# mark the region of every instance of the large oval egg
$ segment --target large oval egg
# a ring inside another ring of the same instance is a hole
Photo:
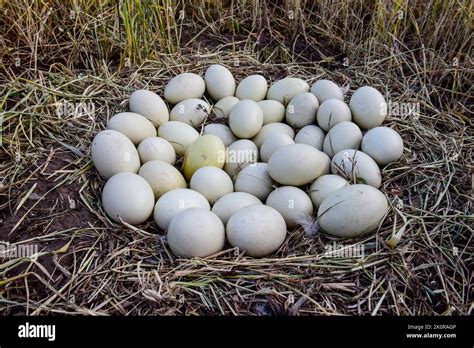
[[[209,67],[206,71],[204,79],[205,80],[206,88],[209,94],[213,100],[219,100],[225,97],[230,96],[234,96],[236,87],[235,79],[229,69],[221,65],[215,64]]]
[[[247,139],[251,138],[257,134],[262,127],[263,123],[263,114],[261,109],[256,102],[252,100],[247,99],[240,101],[234,106],[230,112],[229,117],[229,125],[232,131],[236,136],[240,138]]]
[[[300,186],[311,182],[324,173],[327,163],[327,156],[320,151],[306,144],[291,144],[280,148],[271,156],[268,165],[268,170],[271,177],[277,182],[283,185]]]
[[[183,73],[178,75],[171,79],[165,87],[164,92],[164,96],[167,101],[172,104],[176,104],[184,100],[191,99],[201,99],[205,91],[206,86],[204,81],[201,76],[194,73]]]
[[[189,189],[183,188],[169,191],[159,198],[155,205],[153,212],[154,219],[157,225],[163,230],[167,230],[172,219],[182,211],[189,208],[198,207],[210,210],[210,205],[207,199],[201,193]]]
[[[321,228],[326,232],[334,236],[347,238],[356,237],[374,231],[381,223],[385,215],[388,208],[388,203],[384,194],[372,186],[360,184],[345,187],[335,191],[331,194],[323,201],[318,210],[318,222]]]
[[[160,160],[168,163],[173,165],[176,161],[176,154],[174,149],[170,142],[165,139],[158,137],[154,136],[152,137],[148,137],[141,141],[137,149],[142,163],[154,160]]]
[[[227,223],[226,230],[227,239],[233,247],[237,247],[246,254],[253,257],[261,257],[266,256],[276,251],[283,243],[286,237],[287,230],[285,221],[279,212],[273,208],[262,204],[256,204],[247,206],[239,210],[231,216]]]
[[[362,139],[362,133],[358,126],[351,122],[341,122],[330,129],[326,136],[324,140],[323,146],[323,150],[328,156],[333,157],[335,153],[345,149],[355,149],[359,148],[360,143]]]
[[[214,135],[220,138],[226,147],[233,143],[233,142],[237,141],[237,137],[234,135],[229,127],[223,124],[220,124],[215,123],[211,124],[207,124],[203,129],[203,135],[209,134]]]
[[[194,173],[200,168],[207,166],[213,166],[219,168],[223,168],[226,158],[226,152],[224,144],[217,136],[211,135],[203,135],[187,147],[184,158],[183,165],[183,172],[186,179],[190,180]]]
[[[319,106],[319,103],[316,97],[312,93],[306,92],[297,95],[291,99],[286,109],[286,113],[285,118],[289,125],[295,128],[301,128],[305,126],[313,123],[316,119],[316,113]]]
[[[271,156],[275,151],[284,146],[295,143],[291,137],[286,134],[282,133],[273,133],[268,136],[262,145],[260,149],[260,157],[263,162],[268,162]]]
[[[231,110],[239,101],[239,99],[233,96],[228,96],[221,99],[216,103],[215,103],[213,107],[213,111],[217,118],[228,118]]]
[[[376,162],[369,156],[363,152],[352,149],[345,149],[347,150],[342,150],[335,154],[331,162],[331,169],[332,173],[342,176],[357,183],[362,182],[377,188],[381,186],[381,175],[380,170]]]
[[[219,217],[224,224],[226,224],[231,216],[240,209],[249,205],[256,204],[263,204],[257,197],[245,192],[233,192],[225,195],[215,202],[212,208],[212,212],[219,216]]]
[[[285,108],[283,104],[277,101],[273,100],[262,100],[258,102],[258,104],[262,110],[263,118],[263,125],[270,124],[268,123],[282,122],[285,116]]]
[[[369,86],[364,86],[357,89],[352,96],[350,102],[350,109],[351,109],[354,122],[358,124],[361,128],[370,129],[381,125],[387,115],[387,104],[382,94],[374,88]]]
[[[308,83],[303,80],[299,78],[294,78],[290,77],[279,80],[272,84],[267,93],[267,99],[271,100],[275,100],[285,105],[294,97],[299,94],[309,91],[309,87]]]
[[[158,160],[154,160],[145,163],[140,169],[138,174],[146,180],[152,188],[155,198],[157,199],[167,192],[179,188],[186,188],[187,186],[185,179],[179,171],[172,165],[163,161]]]
[[[234,186],[232,181],[228,174],[224,171],[222,169],[210,166],[206,166],[198,169],[192,176],[190,182],[190,188],[200,193],[207,198],[210,203],[213,204],[220,198],[225,195],[234,191]]]
[[[173,108],[170,113],[170,121],[179,121],[187,124],[195,128],[200,127],[210,113],[210,107],[208,103],[200,99],[187,99],[176,104]]]
[[[343,101],[344,97],[341,88],[333,82],[329,80],[319,80],[313,84],[311,88],[311,92],[316,96],[320,104],[321,104],[330,99],[337,99]]]
[[[146,221],[152,212],[155,200],[152,189],[145,179],[135,173],[123,172],[112,176],[106,183],[103,189],[102,196],[102,204],[105,211],[110,218],[115,221],[121,223],[120,219],[131,224],[138,224]]]
[[[372,158],[380,165],[382,165],[397,161],[402,156],[404,147],[402,137],[394,130],[387,127],[376,127],[369,130],[363,137],[361,146],[363,152],[367,154]]]
[[[256,101],[260,101],[264,99],[267,93],[268,86],[265,78],[261,75],[255,74],[256,75],[251,75],[245,78],[241,81],[237,87],[235,94],[236,97],[241,100],[248,99]]]
[[[317,120],[318,124],[324,131],[328,131],[337,124],[343,122],[347,121],[351,121],[352,118],[350,109],[347,104],[340,100],[336,99],[328,99],[323,103],[319,106],[317,113]]]
[[[244,192],[251,194],[261,200],[265,200],[271,191],[272,191],[275,184],[271,177],[269,176],[268,171],[268,165],[265,163],[256,163],[248,165],[239,172],[235,180],[235,191]]]
[[[261,147],[263,143],[270,134],[277,133],[282,133],[286,134],[292,138],[294,138],[294,131],[291,127],[284,123],[270,123],[265,125],[264,125],[257,134],[256,136],[251,139],[259,148]]]
[[[137,90],[130,95],[129,104],[130,111],[137,113],[145,117],[156,127],[158,127],[162,124],[169,121],[169,111],[167,106],[160,96],[155,93],[151,91],[145,90]]]
[[[140,161],[138,153],[134,145],[126,136],[119,132],[114,130],[105,130],[98,133],[93,140],[91,147],[91,156],[95,167],[101,176],[108,178],[115,174],[122,172],[126,172],[137,173],[140,167]]]
[[[294,227],[311,218],[314,209],[310,197],[302,190],[296,187],[290,186],[283,186],[277,188],[272,192],[268,196],[265,204],[277,210],[284,218],[287,226],[290,228]]]
[[[123,134],[129,138],[132,142],[135,145],[139,144],[142,140],[148,137],[152,137],[158,135],[154,126],[148,119],[141,115],[136,113],[130,112],[124,112],[114,115],[109,121],[107,127],[108,129],[115,130]]]
[[[294,139],[295,143],[307,144],[321,151],[323,150],[323,145],[325,134],[322,129],[317,126],[313,125],[307,125],[299,130]]]
[[[309,191],[309,195],[315,207],[319,207],[324,200],[333,192],[339,189],[349,185],[348,181],[341,177],[337,175],[331,174],[326,174],[328,175],[323,175],[316,179],[311,186]]]
[[[186,148],[192,143],[199,138],[199,133],[192,127],[182,122],[176,121],[169,121],[159,127],[158,132],[159,137],[164,139],[171,143],[177,155],[184,155]]]

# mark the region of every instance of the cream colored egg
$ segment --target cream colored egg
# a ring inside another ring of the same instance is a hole
[[[203,131],[203,135],[209,134],[214,135],[220,138],[226,147],[233,143],[233,142],[237,141],[237,137],[234,135],[229,127],[223,124],[219,124],[215,123],[213,124],[208,124],[204,127]]]
[[[354,123],[345,121],[338,124],[331,128],[327,134],[324,140],[323,147],[323,151],[332,158],[336,152],[346,149],[355,149],[359,148],[360,143],[362,139],[362,133],[359,127]]]
[[[127,172],[122,172],[112,176],[106,183],[103,189],[102,196],[102,206],[109,217],[114,221],[121,223],[120,219],[131,224],[138,224],[147,220],[152,213],[155,200],[152,189],[145,179],[136,174]]]
[[[258,104],[262,110],[263,116],[263,125],[270,124],[268,123],[283,122],[285,115],[285,106],[281,103],[275,100],[262,100],[258,102]]]
[[[239,101],[239,99],[233,96],[228,96],[221,99],[216,103],[215,103],[213,107],[213,111],[218,118],[228,118],[231,110]]]
[[[158,160],[154,160],[145,163],[140,169],[138,174],[146,180],[152,188],[155,198],[157,199],[167,192],[175,189],[187,187],[186,181],[180,172],[172,165],[163,161]]]
[[[302,190],[296,187],[290,186],[283,186],[277,188],[269,194],[265,204],[277,210],[282,215],[285,220],[287,227],[290,228],[294,227],[300,224],[304,221],[308,221],[313,212],[313,205],[309,196]]]
[[[170,113],[170,121],[179,121],[187,124],[195,128],[199,127],[205,120],[209,114],[210,110],[209,104],[203,100],[199,99],[188,99],[180,102],[174,106]]]
[[[186,150],[183,163],[183,172],[186,179],[190,180],[194,173],[200,168],[207,166],[213,166],[219,168],[223,168],[226,158],[226,150],[224,144],[217,136],[211,135],[203,135],[190,145]]]
[[[196,207],[210,210],[210,205],[207,199],[200,193],[190,189],[183,188],[181,189],[176,189],[168,192],[159,198],[155,205],[153,213],[154,219],[157,225],[163,230],[167,230],[172,219],[183,210]]]
[[[305,126],[313,123],[316,119],[316,113],[319,106],[319,103],[316,97],[312,93],[306,92],[297,95],[291,99],[286,109],[285,119],[287,123],[291,126],[295,128],[301,128]]]
[[[369,86],[364,86],[357,89],[352,96],[349,105],[352,112],[353,121],[362,128],[367,129],[373,128],[381,125],[387,115],[387,104],[382,94],[374,88]]]
[[[343,101],[344,97],[342,91],[337,84],[331,81],[327,80],[319,80],[313,84],[311,88],[311,92],[316,96],[320,104],[324,103],[326,100],[333,99],[337,99]]]
[[[356,237],[376,230],[383,220],[388,208],[388,203],[384,194],[372,186],[360,184],[345,187],[333,192],[323,201],[318,210],[318,222],[321,228],[326,232],[334,236],[347,238]]]
[[[266,256],[276,251],[283,243],[286,237],[287,231],[285,221],[279,212],[273,208],[262,204],[253,204],[245,207],[239,210],[231,216],[227,223],[226,230],[227,239],[232,246],[238,248],[247,255],[254,257],[261,257]]]
[[[292,77],[279,80],[272,84],[268,91],[267,95],[267,99],[271,100],[275,100],[285,105],[289,102],[292,98],[301,93],[308,92],[310,88],[307,82],[299,78],[290,78]]]
[[[263,201],[270,193],[274,189],[275,183],[269,175],[268,172],[268,167],[266,163],[254,163],[247,166],[240,171],[237,176],[235,182],[235,191],[242,192],[246,192],[258,198]]]
[[[147,118],[155,127],[159,127],[162,124],[169,121],[169,111],[167,106],[160,96],[155,93],[151,91],[145,90],[137,90],[130,95],[129,106],[131,112],[137,113]]]
[[[231,216],[236,212],[242,208],[254,204],[263,204],[257,197],[245,192],[233,192],[225,195],[215,202],[212,208],[212,212],[219,216],[219,217],[224,224],[226,224]]]
[[[165,87],[164,92],[164,96],[167,101],[172,104],[176,104],[182,101],[189,99],[201,99],[205,91],[206,86],[204,81],[202,77],[194,73],[183,73],[176,76],[169,81]]]
[[[105,130],[98,133],[93,140],[91,147],[91,156],[95,167],[101,176],[108,178],[115,174],[122,172],[126,172],[137,173],[140,167],[140,161],[138,153],[134,145],[126,136],[119,132],[114,130]]]
[[[372,158],[380,165],[382,165],[397,161],[402,156],[404,147],[402,138],[397,131],[387,127],[376,127],[369,130],[364,136],[361,143],[362,151],[367,154]]]
[[[228,174],[222,170],[222,169],[210,166],[206,166],[198,169],[192,176],[190,182],[190,188],[200,193],[212,204],[225,195],[234,191],[234,186],[232,181]]]
[[[381,186],[381,175],[380,170],[375,161],[365,153],[352,149],[346,149],[348,150],[343,150],[336,153],[331,162],[331,173],[342,176],[355,183],[362,182],[377,188]]]
[[[230,96],[234,96],[235,92],[236,86],[235,80],[230,70],[223,66],[218,64],[214,64],[209,67],[206,71],[204,79],[205,81],[207,91],[213,100],[219,100],[225,97]]]
[[[167,237],[168,243],[173,253],[178,256],[185,257],[206,257],[222,250],[225,242],[225,229],[223,224],[217,215],[206,209],[200,208],[190,208],[179,213],[170,223],[167,233]]]
[[[273,133],[268,136],[262,145],[260,149],[260,157],[263,162],[268,162],[271,156],[275,151],[284,146],[295,143],[291,137],[286,134],[282,133]]]
[[[229,115],[229,125],[232,131],[236,136],[240,138],[247,139],[251,138],[257,134],[262,127],[263,123],[263,114],[261,109],[255,101],[247,99],[239,101],[232,109]]]
[[[236,97],[241,100],[248,99],[256,101],[260,101],[264,99],[267,93],[268,87],[266,79],[262,75],[254,74],[256,75],[251,75],[245,78],[241,81],[237,87],[235,94]]]
[[[313,125],[307,125],[299,130],[294,139],[294,142],[297,143],[310,145],[318,150],[322,151],[325,134],[322,129],[317,126]]]
[[[343,178],[337,175],[329,174],[327,175],[323,175],[316,179],[311,186],[309,191],[309,195],[315,207],[319,207],[324,200],[333,192],[339,189],[349,185],[349,183]]]
[[[224,166],[224,170],[233,180],[241,169],[251,163],[256,163],[259,158],[259,152],[257,146],[251,141],[246,139],[242,139],[237,141],[233,143],[227,148],[226,153],[226,162]]]
[[[322,175],[327,165],[327,161],[326,156],[320,151],[306,144],[292,144],[280,148],[271,156],[268,165],[268,171],[271,177],[277,182],[283,185],[300,186],[309,183]]]
[[[106,128],[117,131],[123,134],[132,141],[132,143],[136,145],[140,143],[141,141],[147,137],[152,137],[157,135],[156,129],[153,125],[148,119],[141,115],[136,113],[128,112],[124,112],[115,115],[110,119]]]
[[[260,148],[268,136],[273,133],[282,133],[286,134],[292,138],[294,138],[295,132],[294,134],[294,130],[291,127],[286,124],[282,123],[270,123],[263,126],[262,127],[255,137],[254,136],[251,140]]]
[[[185,151],[188,146],[199,138],[199,133],[192,127],[182,122],[176,121],[169,121],[159,127],[158,132],[159,137],[164,139],[171,143],[177,155],[184,155]]]
[[[160,160],[168,163],[173,165],[176,161],[176,154],[174,149],[170,142],[164,139],[159,137],[154,136],[152,137],[148,137],[141,141],[137,149],[142,163],[154,160]]]
[[[337,124],[347,121],[351,121],[352,118],[350,109],[347,104],[340,100],[336,99],[329,99],[321,104],[317,112],[317,121],[319,126],[326,132]]]

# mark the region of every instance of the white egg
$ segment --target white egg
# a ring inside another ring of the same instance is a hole
[[[210,110],[209,104],[203,100],[199,99],[187,99],[180,102],[174,106],[170,113],[170,121],[179,121],[187,124],[195,128],[199,127],[205,120],[209,114]]]
[[[157,160],[149,161],[142,165],[138,173],[142,177],[148,182],[152,189],[156,200],[157,199],[167,192],[179,188],[186,188],[187,186],[186,182],[182,174],[172,165],[163,161]]]
[[[124,112],[115,115],[110,119],[106,128],[117,131],[123,134],[129,138],[135,146],[141,142],[141,141],[147,137],[152,137],[157,135],[156,129],[153,125],[148,119],[141,115],[136,113],[130,112]]]
[[[327,155],[316,149],[306,144],[292,144],[280,148],[272,155],[268,163],[268,171],[271,177],[277,182],[283,185],[300,186],[308,183],[314,180],[325,172],[327,164]]]
[[[259,158],[259,152],[257,147],[251,140],[243,139],[237,141],[233,143],[227,148],[226,153],[226,162],[224,166],[224,171],[229,174],[230,178],[235,178],[235,177],[241,169],[248,165],[248,164],[257,162]]]
[[[186,209],[196,207],[210,210],[210,205],[207,199],[200,193],[190,189],[183,188],[181,189],[176,189],[168,192],[159,198],[155,205],[153,213],[156,224],[163,230],[167,230],[171,221],[177,214]]]
[[[229,127],[223,124],[220,124],[214,123],[212,124],[207,124],[203,129],[203,135],[208,135],[206,134],[214,135],[220,138],[226,147],[227,147],[234,142],[238,140],[236,136],[234,135]]]
[[[164,96],[167,101],[172,104],[176,104],[184,100],[191,99],[201,99],[205,91],[206,86],[204,81],[202,77],[194,73],[183,73],[176,76],[169,81],[165,87],[164,92]]]
[[[374,88],[369,86],[364,86],[357,89],[352,96],[349,105],[352,112],[353,119],[361,128],[370,129],[381,125],[387,115],[387,104],[382,94]]]
[[[279,212],[273,208],[260,204],[253,204],[245,207],[239,210],[231,216],[227,223],[226,233],[228,241],[233,247],[237,247],[246,254],[253,257],[261,257],[266,256],[276,251],[283,243],[286,237],[287,231],[285,221]]]
[[[311,92],[316,96],[320,104],[324,103],[326,100],[333,99],[337,99],[343,101],[344,97],[342,91],[337,84],[331,81],[327,80],[319,80],[313,84],[311,88]]]
[[[215,202],[212,208],[212,212],[219,216],[219,217],[224,224],[226,224],[231,216],[240,209],[249,205],[256,204],[263,204],[257,197],[245,192],[233,192],[225,195]]]
[[[120,218],[124,221],[131,224],[138,224],[147,220],[152,213],[155,200],[152,189],[145,179],[135,173],[123,172],[112,176],[106,183],[103,189],[102,196],[102,204],[105,211],[112,220],[120,223]]]
[[[145,117],[152,122],[155,127],[157,127],[164,123],[169,121],[169,112],[168,108],[166,104],[159,95],[151,91],[145,90],[137,90],[130,95],[129,104],[130,111],[137,113]]]
[[[265,78],[261,75],[255,74],[256,75],[251,75],[245,78],[241,81],[237,87],[235,94],[236,97],[241,100],[246,99],[250,99],[256,101],[260,101],[264,99],[267,93],[268,86]]]
[[[222,250],[225,242],[225,229],[223,224],[217,215],[206,209],[200,208],[191,208],[179,213],[170,223],[167,233],[167,238],[169,246],[174,254],[183,257],[206,257]]]
[[[254,163],[247,166],[240,171],[237,176],[235,182],[235,191],[242,192],[246,192],[258,198],[263,201],[269,194],[272,191],[275,184],[271,177],[269,176],[268,171],[268,167],[266,163]]]
[[[256,102],[252,100],[246,99],[238,102],[232,109],[229,115],[229,125],[232,131],[236,136],[240,138],[247,139],[251,138],[257,134],[262,127],[263,123],[263,114],[261,109]]]
[[[317,126],[313,125],[307,125],[299,130],[294,139],[294,142],[297,143],[310,145],[318,150],[322,151],[325,134],[322,129]]]
[[[265,204],[277,210],[282,215],[285,220],[287,227],[291,228],[300,224],[304,221],[308,221],[308,217],[311,217],[314,208],[310,197],[302,190],[296,187],[290,186],[283,186],[277,188],[269,194]]]
[[[262,100],[258,102],[258,104],[262,110],[263,116],[263,125],[270,124],[268,123],[282,122],[285,116],[285,106],[281,103],[277,101],[273,100]]]
[[[277,133],[282,133],[286,134],[292,138],[294,138],[294,131],[291,127],[284,123],[270,123],[263,126],[262,127],[255,137],[251,139],[259,148],[261,147],[263,143],[270,134]]]
[[[319,103],[316,97],[312,93],[306,92],[297,95],[291,99],[286,109],[285,119],[289,125],[295,128],[301,128],[305,126],[313,123],[316,119],[316,113],[319,106]]]
[[[310,88],[307,82],[299,78],[290,78],[292,77],[279,80],[272,84],[268,91],[267,95],[267,99],[271,100],[275,100],[285,105],[295,96],[301,93],[308,92]]]
[[[381,175],[380,170],[375,161],[365,153],[352,149],[345,149],[347,150],[342,150],[335,154],[331,163],[331,172],[344,177],[356,183],[362,182],[377,188],[381,186]]]
[[[362,138],[362,133],[359,127],[354,123],[345,121],[338,124],[331,128],[327,134],[324,140],[323,147],[324,152],[331,157],[333,157],[335,153],[345,149],[358,149]]]
[[[218,118],[228,118],[231,110],[239,101],[239,99],[233,96],[228,96],[221,99],[216,103],[215,104],[214,103],[213,110],[215,114]]]
[[[221,65],[215,64],[209,67],[206,71],[204,79],[206,84],[206,88],[211,98],[215,100],[219,100],[225,97],[230,96],[234,96],[236,85],[235,80],[230,70]]]
[[[98,133],[93,140],[91,147],[91,156],[95,167],[101,176],[108,178],[115,174],[122,172],[126,172],[137,173],[140,167],[140,161],[138,153],[134,145],[126,136],[119,132],[114,130],[105,130]]]
[[[324,200],[333,192],[339,189],[349,185],[349,183],[343,178],[337,175],[330,174],[326,175],[323,175],[314,181],[310,188],[309,195],[315,207],[319,207]]]
[[[404,147],[402,137],[394,130],[387,127],[376,127],[369,130],[364,136],[361,143],[362,151],[369,155],[372,158],[380,165],[382,165],[397,161],[402,156]]]
[[[260,149],[260,157],[263,162],[268,162],[271,156],[275,151],[284,146],[295,143],[291,137],[286,134],[282,133],[273,133],[268,136],[262,145]]]
[[[137,149],[142,163],[154,160],[160,160],[168,163],[173,165],[176,161],[176,154],[174,149],[170,142],[163,138],[158,137],[154,136],[155,137],[148,137],[141,141]]]
[[[228,174],[221,169],[211,166],[206,166],[197,170],[192,176],[190,182],[190,188],[200,193],[212,204],[225,195],[234,191],[234,186],[232,181]]]
[[[319,126],[326,132],[334,126],[339,123],[347,121],[351,121],[352,118],[350,109],[347,104],[340,100],[336,99],[329,99],[322,103],[317,112],[317,121]]]
[[[381,223],[388,209],[388,203],[384,194],[375,188],[368,185],[357,184],[345,187],[333,192],[323,201],[318,210],[318,222],[320,226],[325,232],[338,237],[350,238],[365,234],[375,230]]]
[[[176,121],[170,121],[165,123],[159,127],[158,132],[159,137],[163,138],[171,143],[177,155],[184,155],[186,148],[192,143],[199,138],[199,133],[192,127],[182,122]]]

